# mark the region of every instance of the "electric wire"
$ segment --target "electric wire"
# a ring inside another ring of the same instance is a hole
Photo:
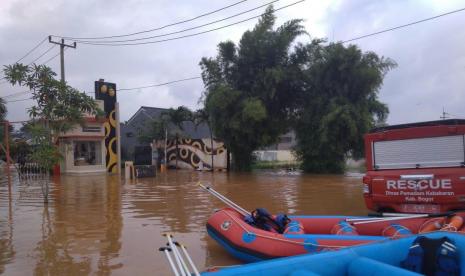
[[[262,13],[262,14],[244,19],[236,22],[219,27],[200,32],[195,33],[176,37],[159,40],[143,42],[129,43],[119,43],[115,44],[107,43],[82,42],[79,43],[84,44],[98,46],[130,46],[139,45],[152,44],[164,42],[186,38],[196,36],[207,33],[215,31],[236,25],[245,22],[249,21],[253,19],[258,18],[264,15],[266,13]],[[274,10],[277,11],[282,10],[306,1],[307,0],[300,0],[276,9]]]
[[[247,1],[249,0],[241,0],[243,1],[239,1],[232,4],[216,10],[202,14],[192,18],[172,23],[159,27],[151,29],[127,34],[117,35],[108,36],[92,37],[71,37],[52,35],[52,36],[71,40],[74,39],[101,39],[116,38],[120,37],[131,36],[139,34],[151,32],[163,29],[169,27],[185,23],[190,22],[199,18],[207,16],[218,12],[224,10],[242,3]]]
[[[436,16],[431,17],[416,21],[390,28],[386,29],[376,32],[361,36],[346,40],[341,42],[341,43],[345,43],[361,39],[372,36],[378,35],[387,32],[392,31],[410,26],[428,21],[452,14],[460,12],[465,11],[465,7],[460,9],[454,10],[446,13],[440,14]]]
[[[58,56],[60,55],[60,52],[59,52],[53,56],[41,64],[45,65],[46,64],[57,57]],[[64,51],[65,51],[69,48],[67,48],[65,46]]]
[[[15,100],[5,101],[6,103],[10,103],[24,101],[30,100],[33,98],[31,97],[22,99]]]
[[[56,45],[53,45],[49,48],[38,57],[26,65],[28,65],[29,66],[41,58],[53,49]],[[58,56],[59,54],[58,52],[58,54],[49,59],[44,63],[42,64],[46,64],[47,63]],[[0,83],[1,84],[3,84],[8,82],[9,81],[5,80],[1,82]],[[2,80],[6,78],[7,77],[2,77],[0,80]]]
[[[118,91],[127,91],[141,89],[153,87],[165,86],[171,84],[185,81],[197,79],[199,79],[202,77],[190,77],[192,78],[187,78],[170,81],[162,83],[144,86],[139,87],[127,88],[118,89]],[[28,98],[20,99],[16,100],[12,100],[6,101],[6,103],[15,102],[24,101],[32,99],[32,97],[30,97]],[[6,97],[11,96],[16,96],[30,91],[24,91],[22,92],[15,93],[8,95],[4,96]],[[93,94],[93,92],[86,92],[86,94]]]
[[[187,78],[176,80],[163,83],[150,85],[137,87],[131,88],[124,88],[117,90],[120,91],[126,91],[142,89],[147,88],[163,86],[174,83],[180,82],[197,79],[199,79],[202,77],[189,77],[191,78]]]
[[[177,31],[172,32],[164,34],[157,35],[145,37],[129,39],[121,40],[101,40],[93,41],[76,39],[72,39],[68,38],[68,40],[74,41],[78,43],[116,43],[136,41],[146,40],[154,38],[169,36],[175,34],[181,33],[193,30],[214,24],[245,14],[259,9],[269,5],[276,2],[281,1],[279,0],[274,0],[272,1],[267,3],[245,11],[236,14],[220,19],[203,24],[193,27],[191,27]]]
[[[13,98],[17,96],[26,94],[30,92],[30,90],[26,90],[28,91],[25,91],[9,94],[2,97],[0,98]],[[61,54],[59,52],[41,64],[43,65],[47,64],[49,62],[54,59]],[[49,50],[43,54],[43,55],[47,53],[50,49]],[[65,48],[64,50],[65,52],[67,48]],[[26,99],[21,99],[24,100],[28,100]],[[13,102],[11,101],[6,101],[9,102]],[[40,57],[36,59],[36,60],[40,58]],[[22,100],[18,100],[16,101],[20,101]],[[7,82],[6,80],[5,82]]]
[[[353,38],[348,40],[342,41],[344,43],[376,35],[395,30],[420,23],[455,13],[460,12],[465,10],[465,8],[460,9],[449,12],[432,17],[420,20],[406,24],[387,29],[373,33]],[[137,87],[131,88],[127,88],[119,89],[119,91],[125,91],[141,89],[166,85],[173,83],[179,82],[196,79],[198,79],[201,77],[193,77],[189,78],[181,79],[163,83]],[[305,1],[306,0],[302,0],[280,8],[275,10],[282,9],[295,4]],[[5,101],[8,102],[13,102],[24,101],[32,98],[27,98],[23,99],[11,101]],[[59,55],[55,55],[50,59],[47,62],[54,58]],[[250,20],[249,18],[245,20]],[[255,18],[260,16],[256,16]]]
[[[35,50],[43,44],[47,39],[47,37],[46,37],[42,40],[30,50],[28,52],[15,62],[16,63],[20,62],[22,60],[32,53]],[[2,80],[6,78],[7,77],[4,77],[0,78],[0,80]],[[7,81],[3,82],[0,83],[1,84],[6,83]]]
[[[38,57],[29,63],[28,66],[34,63],[41,58],[46,54],[52,50],[53,48],[57,46],[58,45],[53,45],[50,47]]]
[[[41,41],[34,47],[29,51],[22,57],[15,62],[16,63],[20,62],[22,60],[30,54],[44,43],[47,39],[47,37],[46,37]]]
[[[24,95],[30,92],[30,90],[26,90],[28,91],[24,91],[10,94],[0,97],[4,99],[10,98],[12,98],[22,95]]]

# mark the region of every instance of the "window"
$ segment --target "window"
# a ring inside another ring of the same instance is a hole
[[[135,135],[131,132],[127,132],[126,134],[126,138],[127,136],[129,138],[134,136]]]
[[[101,165],[102,163],[101,154],[102,156],[101,149],[101,141],[74,141],[74,166],[78,166]]]
[[[281,137],[280,138],[280,143],[291,143],[292,141],[292,137],[288,136],[283,136]]]
[[[449,136],[412,139],[385,141],[381,141],[373,143],[373,149],[374,165],[376,169],[388,169],[442,167],[457,167],[463,165],[465,157],[465,140],[463,135]]]
[[[83,132],[99,132],[101,131],[101,127],[99,126],[83,126],[82,129]]]

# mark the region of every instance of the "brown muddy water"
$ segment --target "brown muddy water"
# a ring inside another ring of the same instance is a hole
[[[180,171],[171,171],[153,178],[127,182],[116,176],[95,175],[77,176],[63,176],[53,180],[49,205],[44,206],[39,182],[34,180],[20,181],[14,176],[10,191],[4,173],[0,182],[0,273],[11,275],[171,275],[167,261],[157,249],[166,242],[160,233],[173,232],[177,240],[186,244],[195,263],[201,271],[208,267],[233,265],[239,262],[231,257],[206,234],[205,224],[210,214],[216,209],[224,207],[221,202],[197,186],[198,181],[211,186],[243,207],[250,210],[263,206],[272,212],[284,212],[290,214],[331,214],[362,215],[368,213],[363,204],[361,179],[360,175],[343,176],[323,175],[289,175],[277,172],[235,173],[219,173]]]

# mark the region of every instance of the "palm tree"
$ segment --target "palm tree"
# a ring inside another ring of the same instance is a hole
[[[179,152],[178,147],[179,134],[183,131],[184,131],[182,123],[185,121],[193,121],[193,117],[192,113],[187,107],[183,106],[180,106],[176,109],[171,108],[161,116],[166,115],[169,121],[176,129],[171,132],[174,132],[175,137],[176,157],[176,170],[178,167],[178,156]]]
[[[196,127],[200,125],[202,123],[206,123],[208,127],[210,135],[211,151],[211,171],[213,172],[214,165],[214,161],[213,142],[213,133],[211,128],[210,117],[210,116],[208,112],[204,107],[204,109],[200,109],[195,112],[194,115],[194,122]]]

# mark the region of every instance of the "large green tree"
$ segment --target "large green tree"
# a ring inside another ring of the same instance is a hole
[[[204,107],[209,116],[215,136],[223,140],[227,148],[231,151],[233,159],[233,168],[237,170],[250,170],[252,161],[252,152],[258,148],[277,142],[279,136],[289,130],[290,115],[293,111],[295,77],[290,53],[292,44],[297,37],[305,32],[299,20],[292,20],[285,23],[278,28],[274,28],[276,19],[271,5],[253,29],[244,33],[238,45],[230,41],[219,43],[218,48],[218,55],[214,58],[203,58],[200,63],[202,75],[206,90],[203,99]]]
[[[345,46],[339,43],[335,44],[323,45],[322,41],[316,41],[306,45],[299,45],[294,58],[306,61],[301,72],[301,79],[305,82],[299,92],[299,105],[295,127],[297,142],[296,152],[302,161],[302,167],[306,172],[327,173],[341,173],[344,169],[346,156],[359,157],[363,154],[363,135],[376,124],[384,122],[388,114],[388,107],[379,101],[378,93],[386,73],[396,65],[391,59],[380,57],[372,52],[363,52],[355,45]]]

